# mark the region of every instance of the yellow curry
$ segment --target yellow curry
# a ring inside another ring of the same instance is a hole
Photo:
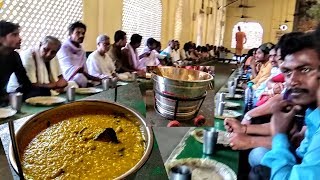
[[[139,126],[134,122],[124,116],[97,114],[86,114],[88,115],[74,116],[66,119],[56,124],[50,126],[35,137],[26,148],[23,154],[22,163],[25,176],[28,179],[93,179],[113,179],[123,174],[136,165],[143,155],[145,146]],[[93,140],[95,136],[106,128],[113,128],[116,132],[118,139],[121,143],[105,142]]]

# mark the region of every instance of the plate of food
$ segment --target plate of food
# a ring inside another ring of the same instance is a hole
[[[187,159],[182,159],[174,160],[170,162],[165,164],[166,171],[168,172],[168,175],[170,175],[170,169],[177,166],[186,166],[190,168],[192,172],[192,180],[205,180],[209,179],[220,180],[233,180],[237,179],[237,177],[235,173],[231,168],[224,164],[220,162],[210,159],[190,158],[185,158]]]
[[[226,94],[226,97],[224,98],[229,99],[242,99],[243,97],[243,95],[235,94],[233,98],[230,94]]]
[[[32,105],[34,105],[49,106],[63,103],[67,100],[65,98],[54,96],[36,96],[38,97],[33,97],[26,100],[25,102]]]
[[[225,102],[225,108],[230,109],[237,109],[241,107],[241,104],[240,103],[230,102]]]
[[[230,108],[234,109],[242,107],[241,106],[241,104],[240,103],[230,102],[226,102],[225,106],[226,108]]]
[[[218,135],[217,144],[221,144],[225,146],[228,146],[229,144],[229,135],[231,134],[225,131],[216,130],[218,131]],[[191,134],[198,142],[203,143],[203,128],[196,128],[198,129],[194,129],[191,133]]]
[[[153,145],[153,135],[151,127],[147,126],[142,116],[129,109],[124,106],[113,103],[95,100],[88,100],[84,101],[77,101],[59,106],[46,111],[41,112],[30,118],[18,129],[15,135],[17,140],[18,150],[21,159],[22,167],[25,179],[128,179],[134,173],[140,169],[149,158]],[[17,167],[12,146],[11,144],[9,150],[9,157],[12,167],[17,171]]]
[[[136,75],[132,73],[120,73],[122,74],[118,74],[119,80],[121,81],[128,82],[132,82],[136,80]]]
[[[17,112],[17,111],[9,107],[4,107],[6,108],[0,108],[0,119],[4,119],[12,116],[16,114]]]
[[[223,114],[224,115],[220,116],[216,114],[215,113],[215,118],[221,119],[230,118],[237,118],[241,116],[242,116],[242,114],[236,111],[230,110],[224,110]]]
[[[78,88],[74,91],[78,94],[94,94],[99,93],[103,91],[103,89],[99,88],[89,87],[91,88]]]

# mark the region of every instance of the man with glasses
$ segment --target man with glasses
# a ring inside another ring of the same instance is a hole
[[[113,61],[110,57],[107,52],[109,51],[111,45],[110,44],[110,38],[106,35],[102,35],[98,36],[96,41],[97,45],[97,50],[96,50],[90,54],[87,60],[87,65],[89,74],[93,76],[98,77],[101,79],[113,77],[117,76],[116,75],[116,69],[115,65]]]

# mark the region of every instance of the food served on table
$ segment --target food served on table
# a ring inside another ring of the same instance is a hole
[[[172,167],[179,166],[187,166],[191,169],[192,173],[192,180],[207,180],[211,179],[218,180],[232,180],[237,179],[237,177],[234,171],[232,170],[226,165],[217,161],[209,159],[188,158],[186,159],[180,159],[174,160],[171,162],[165,164],[166,169],[168,173],[169,174],[170,174],[170,170]]]
[[[75,110],[72,115],[70,112],[57,115],[57,118],[64,118],[55,124],[47,123],[48,127],[44,130],[37,134],[29,133],[28,135],[33,137],[25,137],[25,139],[33,139],[30,143],[26,142],[25,147],[19,147],[23,150],[22,161],[23,171],[26,179],[52,179],[56,178],[61,179],[114,179],[127,172],[137,164],[143,156],[145,148],[145,142],[141,132],[139,124],[123,114],[106,114],[101,111],[93,112],[88,114],[88,112],[84,113]],[[116,135],[117,141],[109,141],[101,140],[100,134],[108,131]]]
[[[26,103],[34,105],[50,106],[52,105],[64,103],[66,100],[65,98],[53,96],[36,96],[38,97],[33,97],[26,100]]]

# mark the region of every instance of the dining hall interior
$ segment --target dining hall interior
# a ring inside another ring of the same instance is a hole
[[[71,0],[0,0],[0,179],[113,179],[226,180],[303,179],[317,179],[320,162],[319,130],[320,107],[320,0]]]

